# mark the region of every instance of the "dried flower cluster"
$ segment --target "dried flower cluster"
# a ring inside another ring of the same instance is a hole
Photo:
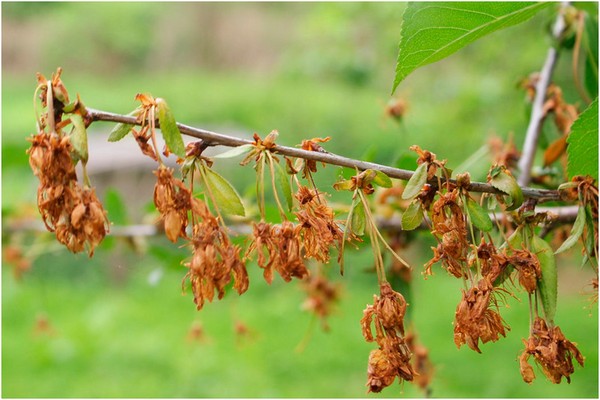
[[[316,260],[323,263],[328,263],[330,250],[333,245],[340,250],[343,239],[343,232],[338,224],[334,219],[334,214],[332,209],[322,200],[321,194],[304,186],[300,186],[295,196],[298,201],[299,209],[295,214],[299,224],[302,237],[302,245],[305,251],[305,256]]]
[[[506,337],[506,332],[509,328],[496,310],[493,310],[491,306],[497,307],[495,293],[498,289],[494,288],[490,281],[484,277],[478,284],[467,291],[463,291],[462,299],[457,307],[455,315],[454,332],[454,342],[459,348],[465,343],[472,349],[481,354],[478,344],[480,340],[484,343],[491,341],[497,341],[500,335]]]
[[[75,166],[80,157],[73,145],[70,136],[63,134],[62,128],[67,124],[60,121],[63,113],[62,109],[68,102],[68,95],[60,78],[60,68],[51,81],[47,81],[40,75],[38,76],[42,105],[50,111],[38,121],[39,133],[30,139],[31,146],[28,150],[30,166],[40,182],[38,187],[37,200],[39,210],[46,228],[55,234],[58,241],[63,244],[71,251],[76,253],[85,250],[92,256],[97,245],[102,241],[109,229],[106,214],[93,189],[86,185],[82,187],[78,182]]]
[[[525,382],[530,383],[536,378],[532,366],[527,362],[532,355],[534,360],[542,369],[547,378],[552,382],[556,384],[560,383],[563,376],[570,384],[570,375],[574,372],[573,357],[583,368],[584,362],[584,357],[577,348],[575,344],[566,339],[564,335],[558,326],[548,326],[547,322],[543,319],[539,317],[535,319],[530,337],[527,341],[523,341],[525,345],[525,349],[519,358],[521,374]]]
[[[264,277],[267,282],[271,283],[273,279],[273,270],[277,271],[284,280],[288,282],[294,277],[302,279],[310,274],[304,263],[301,251],[302,247],[300,239],[299,230],[300,226],[296,225],[289,221],[285,221],[280,224],[271,224],[264,222],[255,223],[252,238],[246,253],[247,258],[252,252],[257,252],[258,256],[258,263],[259,267],[264,269]],[[265,250],[267,254],[265,257]]]
[[[403,296],[393,290],[388,282],[380,284],[380,297],[374,294],[374,302],[365,309],[361,320],[362,332],[367,342],[375,342],[379,345],[378,349],[371,351],[368,364],[368,378],[367,382],[368,392],[379,392],[384,388],[391,385],[395,379],[410,381],[414,378],[415,372],[411,364],[411,353],[404,338],[404,320],[407,304]],[[374,338],[371,325],[374,324],[376,333]]]
[[[464,268],[467,260],[467,252],[470,250],[467,238],[467,232],[465,218],[461,206],[457,203],[458,191],[454,190],[441,195],[438,200],[433,204],[431,214],[431,219],[433,226],[432,234],[438,238],[439,243],[437,248],[432,248],[434,255],[432,259],[427,263],[425,273],[431,275],[431,266],[438,261],[442,261],[442,266],[450,273],[458,278],[468,277],[467,272]]]
[[[232,244],[227,234],[202,200],[193,196],[191,191],[178,179],[173,177],[171,169],[161,166],[155,173],[158,179],[154,190],[154,200],[164,222],[165,232],[170,241],[174,242],[180,237],[187,239],[193,251],[191,260],[183,265],[190,269],[183,279],[183,285],[189,277],[194,295],[194,302],[199,310],[203,307],[205,300],[212,302],[216,290],[220,300],[224,295],[226,286],[234,279],[234,288],[240,295],[248,289],[249,283],[247,272],[245,266],[240,257],[240,247]],[[191,220],[196,221],[192,228],[192,234],[189,238],[186,230],[189,220],[187,215],[191,215]]]

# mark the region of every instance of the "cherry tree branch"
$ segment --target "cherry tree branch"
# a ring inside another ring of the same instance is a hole
[[[354,159],[328,152],[307,151],[302,149],[280,145],[276,145],[273,149],[276,153],[287,156],[322,162],[329,164],[361,170],[371,169],[381,171],[391,178],[409,180],[415,172],[388,166]],[[207,144],[213,146],[219,145],[223,146],[234,147],[253,143],[253,141],[189,126],[181,123],[177,123],[179,130],[183,134],[203,140]],[[88,119],[92,121],[102,121],[138,125],[142,123],[135,117],[87,108]],[[557,201],[561,199],[557,190],[551,190],[522,187],[523,197],[534,199],[539,203],[547,201]],[[502,195],[503,193],[489,184],[480,182],[471,182],[467,189],[472,192],[497,194]],[[438,181],[431,181],[430,184],[436,186]],[[450,182],[456,183],[452,178]],[[157,120],[157,127],[160,127]]]
[[[533,101],[531,114],[527,130],[519,165],[520,175],[518,180],[519,186],[527,186],[530,182],[532,169],[539,137],[546,114],[544,107],[548,87],[550,83],[552,74],[558,58],[558,49],[554,45],[549,48],[546,59],[541,71],[536,85],[535,96]],[[564,10],[568,7],[569,2],[563,2],[552,30],[553,39],[558,43],[566,25],[563,14]]]

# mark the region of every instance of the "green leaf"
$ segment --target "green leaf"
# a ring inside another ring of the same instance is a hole
[[[523,195],[520,187],[512,175],[508,173],[505,167],[501,166],[502,167],[496,167],[490,174],[491,178],[488,182],[495,188],[510,196],[510,200],[507,204],[507,211],[511,211],[517,209],[523,202]]]
[[[571,232],[569,236],[556,251],[555,254],[559,254],[571,248],[578,240],[582,235],[586,220],[586,212],[584,206],[580,206],[578,210],[577,216],[572,228]]]
[[[538,289],[546,320],[552,323],[556,312],[557,298],[557,271],[555,259],[553,251],[550,245],[543,239],[536,235],[532,235],[530,244],[532,252],[536,255],[540,263],[542,275],[538,282]]]
[[[443,59],[476,40],[492,32],[523,22],[548,5],[548,3],[502,2],[414,2],[407,5],[402,20],[401,35],[393,92],[404,78],[417,68]]]
[[[573,123],[571,131],[567,139],[568,146],[567,151],[568,162],[567,167],[569,178],[579,175],[589,175],[597,180],[598,178],[598,97],[579,116],[577,120]]]
[[[117,123],[111,131],[109,136],[108,139],[109,142],[116,142],[122,139],[123,138],[130,132],[134,125],[132,124],[131,124]]]
[[[375,172],[376,174],[373,180],[373,183],[377,185],[385,188],[389,188],[392,187],[392,182],[390,178],[384,173],[376,170]]]
[[[178,128],[173,114],[164,99],[160,98],[155,99],[158,111],[158,117],[161,131],[162,131],[164,140],[171,152],[181,158],[185,158],[185,148],[181,133]]]
[[[88,146],[87,133],[83,119],[81,115],[77,114],[71,114],[70,117],[73,127],[69,137],[75,153],[78,156],[76,157],[84,163],[82,164],[86,164],[88,160]]]
[[[405,188],[402,194],[402,199],[408,200],[416,197],[419,193],[424,185],[427,181],[427,175],[428,163],[421,163],[418,167],[407,183]]]
[[[491,231],[493,227],[493,223],[488,214],[478,203],[469,197],[466,197],[466,204],[469,216],[471,220],[472,224],[482,231],[487,232]]]
[[[109,135],[108,142],[116,142],[122,139],[130,132],[134,125],[132,124],[119,123],[114,126]],[[138,116],[142,108],[139,107],[134,110],[127,115],[129,116]]]
[[[354,206],[351,210],[351,229],[353,233],[361,237],[364,233],[366,225],[366,218],[364,206],[363,201],[359,201],[354,204]]]
[[[214,158],[221,158],[223,159],[236,157],[243,154],[247,153],[253,149],[255,147],[251,144],[246,144],[244,145],[238,146],[219,154],[211,157]]]
[[[245,212],[243,204],[239,195],[232,185],[223,177],[211,169],[205,166],[202,169],[205,182],[212,196],[212,200],[217,204],[213,205],[226,213],[235,215],[244,216]]]
[[[401,224],[403,230],[408,231],[416,229],[421,223],[424,216],[423,209],[418,201],[410,204],[407,208],[402,215]]]
[[[293,207],[293,200],[291,188],[288,176],[284,170],[279,163],[274,162],[277,179],[276,181],[279,187],[283,193],[288,207],[288,211],[291,211]]]

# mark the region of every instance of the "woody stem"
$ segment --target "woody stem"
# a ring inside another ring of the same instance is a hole
[[[271,151],[287,156],[301,158],[354,169],[361,171],[371,169],[383,172],[390,178],[408,180],[412,177],[414,171],[406,170],[350,158],[328,152],[321,152],[309,151],[293,147],[275,145]],[[204,140],[209,146],[220,146],[236,147],[254,143],[251,140],[230,136],[178,123],[177,125],[181,133],[193,137]],[[88,108],[88,117],[93,121],[99,121],[116,122],[134,125],[141,125],[137,118]],[[547,201],[557,201],[561,199],[558,190],[552,190],[522,187],[523,197],[536,199],[539,203]],[[501,195],[504,193],[489,184],[480,182],[471,182],[465,189],[471,192],[488,193]],[[435,178],[430,184],[439,186]],[[456,183],[452,178],[449,182]],[[159,127],[158,121],[155,126]]]

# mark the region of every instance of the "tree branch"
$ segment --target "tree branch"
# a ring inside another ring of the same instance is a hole
[[[415,172],[349,158],[328,152],[317,152],[279,145],[277,145],[272,149],[279,154],[287,156],[322,162],[329,164],[361,170],[371,169],[381,171],[391,178],[409,180]],[[183,134],[200,139],[212,146],[217,145],[235,147],[254,143],[249,140],[226,135],[177,123],[179,130]],[[88,108],[88,118],[92,121],[103,121],[137,125],[141,124],[136,117],[117,114]],[[558,191],[551,190],[522,187],[523,197],[535,199],[540,202],[561,200]],[[500,194],[505,194],[489,184],[478,182],[472,182],[466,189],[472,192]],[[433,180],[430,184],[437,186],[437,181]],[[455,179],[449,181],[455,183]]]
[[[539,136],[546,114],[543,109],[546,98],[547,90],[550,83],[552,74],[558,58],[558,50],[553,44],[548,51],[546,59],[538,79],[529,123],[526,134],[521,157],[519,163],[520,175],[518,179],[519,185],[523,187],[529,185],[531,178],[531,172],[535,156]],[[564,10],[568,7],[569,2],[563,2],[552,30],[553,39],[558,42],[566,26],[563,14]]]

